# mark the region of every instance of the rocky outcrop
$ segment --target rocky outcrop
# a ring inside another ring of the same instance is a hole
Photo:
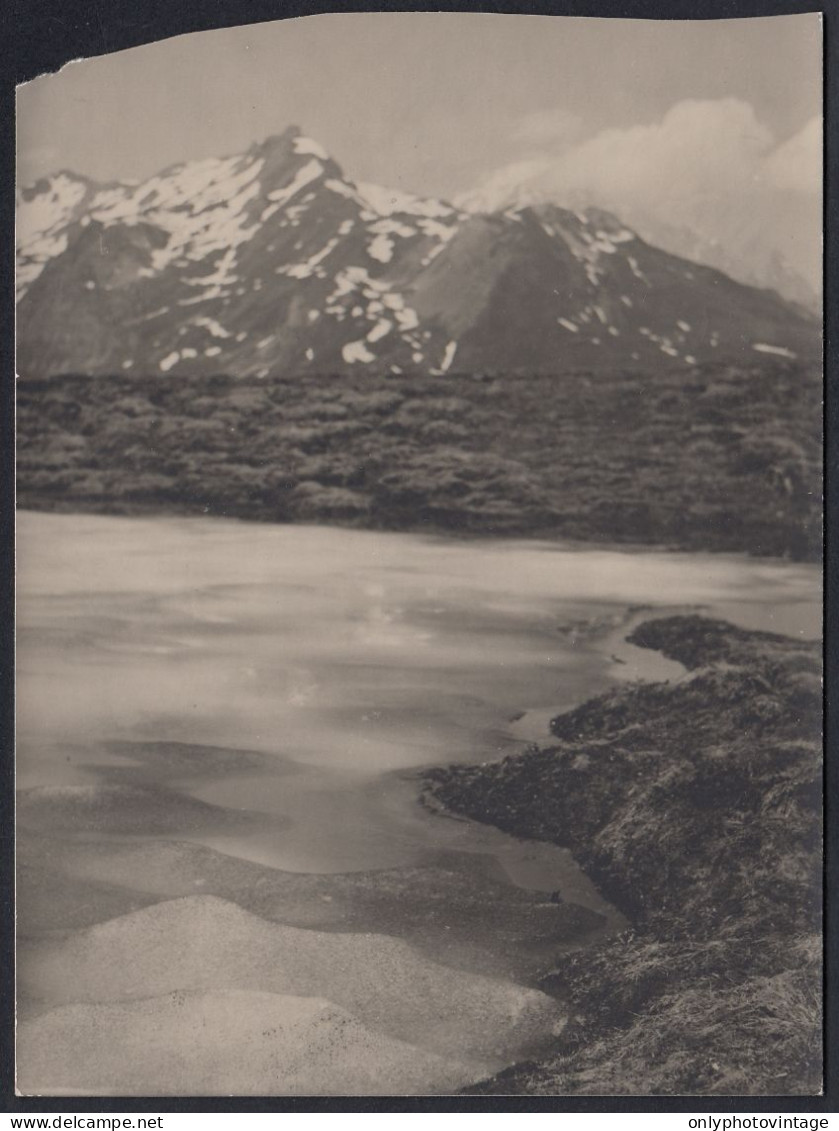
[[[634,929],[594,950],[568,957],[545,981],[568,996],[578,1016],[549,1059],[510,1070],[477,1089],[482,1092],[544,1094],[812,1094],[820,1088],[821,699],[819,646],[772,634],[751,632],[697,616],[646,621],[629,638],[638,645],[659,649],[690,670],[678,683],[622,686],[553,721],[556,744],[482,767],[458,766],[430,772],[427,789],[448,808],[524,836],[569,846],[609,899],[628,915]]]

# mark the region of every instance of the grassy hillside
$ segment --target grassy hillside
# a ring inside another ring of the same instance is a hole
[[[813,368],[774,360],[750,367],[719,364],[647,377],[631,372],[558,377],[449,375],[442,377],[313,376],[264,379],[67,376],[19,383],[19,501],[24,507],[129,511],[144,508],[237,516],[273,521],[332,522],[388,529],[435,529],[483,535],[527,534],[812,558],[820,555],[820,374]]]
[[[568,846],[608,898],[627,914],[634,928],[596,949],[563,957],[543,984],[569,999],[575,1016],[550,1058],[511,1069],[476,1090],[496,1094],[674,1094],[755,1095],[813,1094],[820,1089],[821,853],[820,656],[818,646],[698,617],[674,617],[644,622],[629,639],[680,661],[691,673],[676,684],[628,684],[553,720],[556,744],[484,766],[457,766],[430,772],[427,789],[437,803],[515,834]]]

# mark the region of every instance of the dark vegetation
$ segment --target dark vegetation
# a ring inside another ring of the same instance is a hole
[[[543,985],[566,996],[574,1016],[551,1057],[514,1067],[475,1089],[481,1093],[782,1095],[818,1093],[821,1085],[821,855],[820,653],[818,645],[745,630],[696,616],[645,621],[629,639],[684,663],[690,674],[675,684],[626,684],[552,721],[556,744],[484,766],[456,766],[429,772],[427,789],[437,803],[520,836],[567,845],[607,897],[628,916],[633,928],[592,950],[565,955]]]
[[[648,376],[632,373],[499,377],[456,374],[437,377],[355,375],[232,379],[227,377],[55,377],[18,383],[19,503],[39,509],[87,509],[128,513],[143,509],[204,513],[282,522],[332,522],[384,529],[434,529],[478,535],[531,535],[749,552],[806,559],[820,556],[820,469],[821,379],[813,367],[773,360],[749,367],[721,363]]]

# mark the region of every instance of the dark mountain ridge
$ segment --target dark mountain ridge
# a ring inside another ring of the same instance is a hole
[[[774,294],[737,283],[723,274],[653,248],[611,214],[596,209],[574,212],[549,204],[472,216],[446,203],[352,182],[318,144],[293,127],[239,155],[175,165],[142,183],[100,185],[71,173],[58,173],[18,193],[18,372],[25,378],[71,372],[101,375],[120,372],[198,376],[222,372],[237,376],[354,372],[442,374],[450,370],[558,374],[628,367],[654,371],[729,358],[754,361],[764,354],[811,361],[820,354],[819,324]]]

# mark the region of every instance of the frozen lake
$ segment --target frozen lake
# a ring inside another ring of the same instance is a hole
[[[624,642],[629,626],[643,616],[690,608],[757,628],[816,638],[822,626],[818,570],[811,566],[742,557],[567,546],[529,541],[460,541],[415,535],[187,518],[127,518],[21,513],[18,528],[18,759],[20,882],[22,946],[23,1067],[36,1090],[121,1093],[109,1076],[104,1048],[128,1039],[125,1010],[144,1008],[163,1036],[159,1063],[146,1048],[138,1063],[135,1091],[198,1091],[214,1082],[212,1040],[174,1080],[164,1049],[188,1041],[189,1026],[244,1025],[242,1040],[276,1014],[290,1025],[274,1050],[278,1079],[252,1076],[259,1058],[225,1065],[224,1091],[442,1091],[483,1075],[546,1039],[563,1021],[556,1004],[526,986],[546,957],[616,926],[618,921],[563,849],[521,843],[494,830],[428,813],[417,804],[416,770],[423,765],[496,759],[548,734],[549,717],[627,678],[679,678],[679,666]],[[290,1051],[320,1041],[325,1028],[350,1033],[341,1072],[288,1069]],[[425,988],[402,1019],[391,998],[373,1010],[369,977],[374,966]],[[178,961],[194,929],[250,955],[247,977],[199,947],[187,967]],[[196,994],[196,1017],[170,1016],[167,993]],[[485,1027],[509,1025],[509,1038],[487,1047],[474,1037],[479,1014]],[[297,969],[297,931],[312,955],[311,969]],[[120,981],[127,946],[139,972]],[[329,1004],[324,1016],[299,1004],[314,997]],[[545,893],[558,890],[574,913],[549,903]],[[339,988],[333,982],[336,961],[347,973]],[[443,984],[452,1015],[439,1010]],[[456,970],[461,1001],[448,984]]]

